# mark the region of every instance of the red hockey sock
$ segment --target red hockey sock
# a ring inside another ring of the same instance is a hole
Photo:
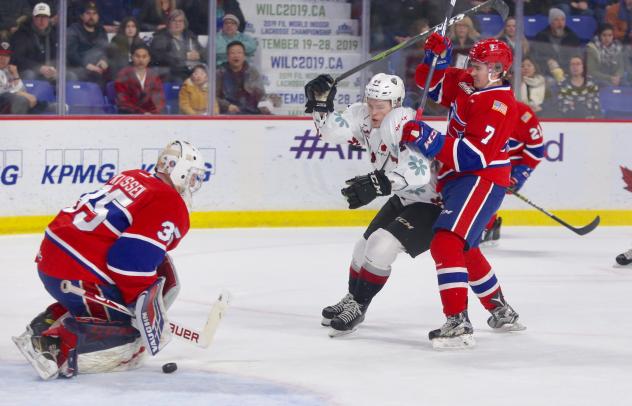
[[[352,264],[349,269],[348,289],[349,293],[353,293],[355,290],[360,272],[360,270],[356,270],[353,266],[353,264]]]
[[[482,305],[489,311],[498,305],[490,301],[500,290],[500,285],[490,265],[478,247],[467,251],[464,253],[466,266],[469,276],[469,284],[474,293],[477,295]]]
[[[464,247],[465,243],[462,238],[455,234],[446,230],[439,230],[435,235],[431,243],[430,250],[436,265],[439,288],[443,307],[444,314],[447,316],[458,314],[467,309],[467,299],[468,277],[467,270],[465,266]]]

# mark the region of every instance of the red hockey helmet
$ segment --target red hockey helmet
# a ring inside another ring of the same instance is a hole
[[[504,42],[493,38],[489,38],[477,42],[471,49],[469,53],[469,59],[476,62],[479,62],[489,64],[501,64],[503,73],[507,72],[511,66],[513,59],[511,48]]]

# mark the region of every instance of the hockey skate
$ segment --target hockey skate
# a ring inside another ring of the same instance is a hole
[[[500,238],[500,230],[502,223],[502,217],[497,217],[492,226],[489,230],[484,230],[481,239],[481,244],[485,243],[484,244],[488,246],[493,246],[497,245],[497,242]]]
[[[503,300],[503,305],[497,307],[491,311],[491,315],[488,319],[487,322],[490,327],[496,331],[504,332],[507,331],[521,331],[526,330],[526,326],[523,325],[518,321],[519,315],[514,309]]]
[[[619,266],[626,266],[632,264],[632,249],[629,250],[619,255],[616,257],[616,261]]]
[[[322,315],[321,326],[329,327],[331,322],[333,318],[340,314],[344,309],[344,305],[354,298],[351,293],[347,293],[339,302],[333,305],[325,307],[322,311]]]
[[[329,336],[333,338],[343,335],[349,334],[357,330],[359,324],[364,322],[366,306],[361,305],[351,298],[350,300],[343,305],[343,311],[336,316],[331,320]]]
[[[476,343],[473,336],[473,328],[467,314],[467,309],[459,314],[448,316],[444,325],[440,329],[433,330],[428,334],[434,349],[440,350],[445,349],[461,349],[474,347]]]
[[[41,336],[33,336],[29,326],[24,333],[17,337],[12,337],[12,340],[26,359],[31,364],[38,374],[44,380],[49,380],[57,378],[59,374],[59,369],[56,358],[59,351],[58,338]]]

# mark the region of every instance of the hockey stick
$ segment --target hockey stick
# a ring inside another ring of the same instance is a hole
[[[206,349],[210,344],[226,309],[230,303],[231,297],[229,292],[225,291],[221,293],[218,299],[211,309],[205,325],[202,331],[198,331],[169,320],[170,329],[174,336],[184,341]],[[134,317],[134,313],[122,304],[116,302],[73,285],[67,280],[61,281],[61,291],[64,293],[70,293],[110,308],[132,317]]]
[[[334,85],[374,63],[384,59],[398,51],[409,47],[420,41],[424,40],[433,32],[439,31],[446,24],[439,24],[426,31],[416,35],[401,43],[370,58],[370,59],[343,73],[334,80]],[[489,0],[449,19],[447,26],[451,26],[457,22],[463,20],[465,16],[469,16],[476,13],[484,8],[490,7],[497,11],[504,22],[509,14],[509,7],[501,0]]]
[[[555,221],[579,235],[581,236],[589,233],[595,229],[599,225],[600,221],[600,217],[598,216],[590,223],[585,226],[577,228],[570,225],[558,217],[544,209],[540,207],[531,201],[526,197],[515,191],[511,191],[511,195],[512,194],[523,201],[541,212]]]
[[[433,57],[426,79],[423,90],[422,97],[419,106],[416,112],[415,120],[419,121],[422,119],[429,92],[431,81],[439,58],[438,55]],[[451,0],[446,11],[446,15],[443,23],[441,26],[440,32],[442,36],[445,36],[447,29],[447,23],[450,18],[451,14],[457,0]]]

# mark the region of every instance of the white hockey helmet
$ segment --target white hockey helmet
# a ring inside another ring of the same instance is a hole
[[[404,84],[401,78],[395,75],[390,75],[382,73],[378,73],[371,78],[365,89],[365,99],[390,100],[393,108],[401,106],[403,102],[405,94]]]
[[[201,188],[204,180],[205,172],[204,160],[199,150],[187,141],[175,140],[166,146],[159,155],[155,168],[156,172],[168,175],[175,188],[183,198],[186,204],[190,207],[191,201],[191,195]]]

